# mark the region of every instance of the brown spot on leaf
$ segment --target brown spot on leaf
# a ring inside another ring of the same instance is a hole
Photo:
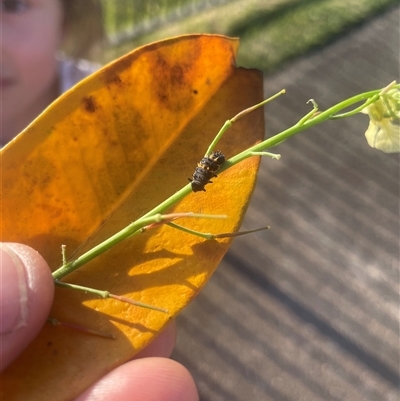
[[[180,85],[184,84],[185,80],[185,74],[184,70],[185,66],[182,66],[177,64],[173,66],[172,66],[170,74],[171,79],[171,83],[174,85]]]
[[[109,85],[114,84],[118,86],[121,86],[123,83],[119,75],[109,75],[105,77],[107,78],[106,79],[107,85]]]
[[[191,100],[190,97],[193,94],[190,94],[189,81],[190,71],[193,66],[189,62],[171,63],[171,59],[161,52],[156,52],[154,59],[154,75],[160,78],[154,81],[154,89],[157,94],[159,102],[166,108],[175,112],[176,112],[187,107]]]
[[[128,54],[118,60],[118,63],[111,64],[106,68],[102,70],[102,74],[104,81],[106,85],[115,84],[119,86],[124,84],[120,77],[120,74],[125,71],[131,67],[133,61],[136,59],[137,55],[135,54]]]
[[[96,111],[97,107],[96,103],[93,97],[94,96],[86,96],[88,97],[83,97],[83,104],[86,111],[90,113],[94,113]]]

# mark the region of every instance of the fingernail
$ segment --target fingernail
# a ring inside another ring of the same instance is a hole
[[[15,331],[26,324],[28,317],[28,286],[26,272],[24,265],[16,253],[4,243],[0,245],[0,305],[1,311],[0,334],[7,334]]]

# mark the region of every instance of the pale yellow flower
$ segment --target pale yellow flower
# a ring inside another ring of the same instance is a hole
[[[387,153],[393,153],[400,152],[400,92],[398,88],[388,90],[386,93],[382,93],[379,99],[362,110],[363,113],[368,114],[370,118],[370,122],[365,134],[368,144],[372,147]]]

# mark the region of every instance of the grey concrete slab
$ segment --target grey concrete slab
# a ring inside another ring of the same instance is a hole
[[[322,125],[279,146],[281,161],[263,160],[256,189],[244,224],[244,228],[253,228],[265,223],[271,225],[271,230],[237,239],[206,288],[178,319],[178,343],[172,357],[186,365],[195,378],[203,401],[232,401],[265,400],[286,401],[399,400],[399,156],[384,154],[369,148],[363,136],[369,119],[361,115],[351,119]],[[267,136],[280,131],[292,124],[309,110],[305,102],[312,96],[322,109],[356,93],[381,87],[399,77],[399,8],[395,8],[372,20],[328,46],[287,66],[279,72],[265,78],[265,93],[269,95],[285,87],[288,93],[266,109]]]

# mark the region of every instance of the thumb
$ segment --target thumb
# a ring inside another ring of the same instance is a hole
[[[48,316],[52,304],[54,291],[54,284],[50,269],[38,252],[25,245],[13,243],[0,243],[0,372],[4,369],[21,353],[39,332]]]

